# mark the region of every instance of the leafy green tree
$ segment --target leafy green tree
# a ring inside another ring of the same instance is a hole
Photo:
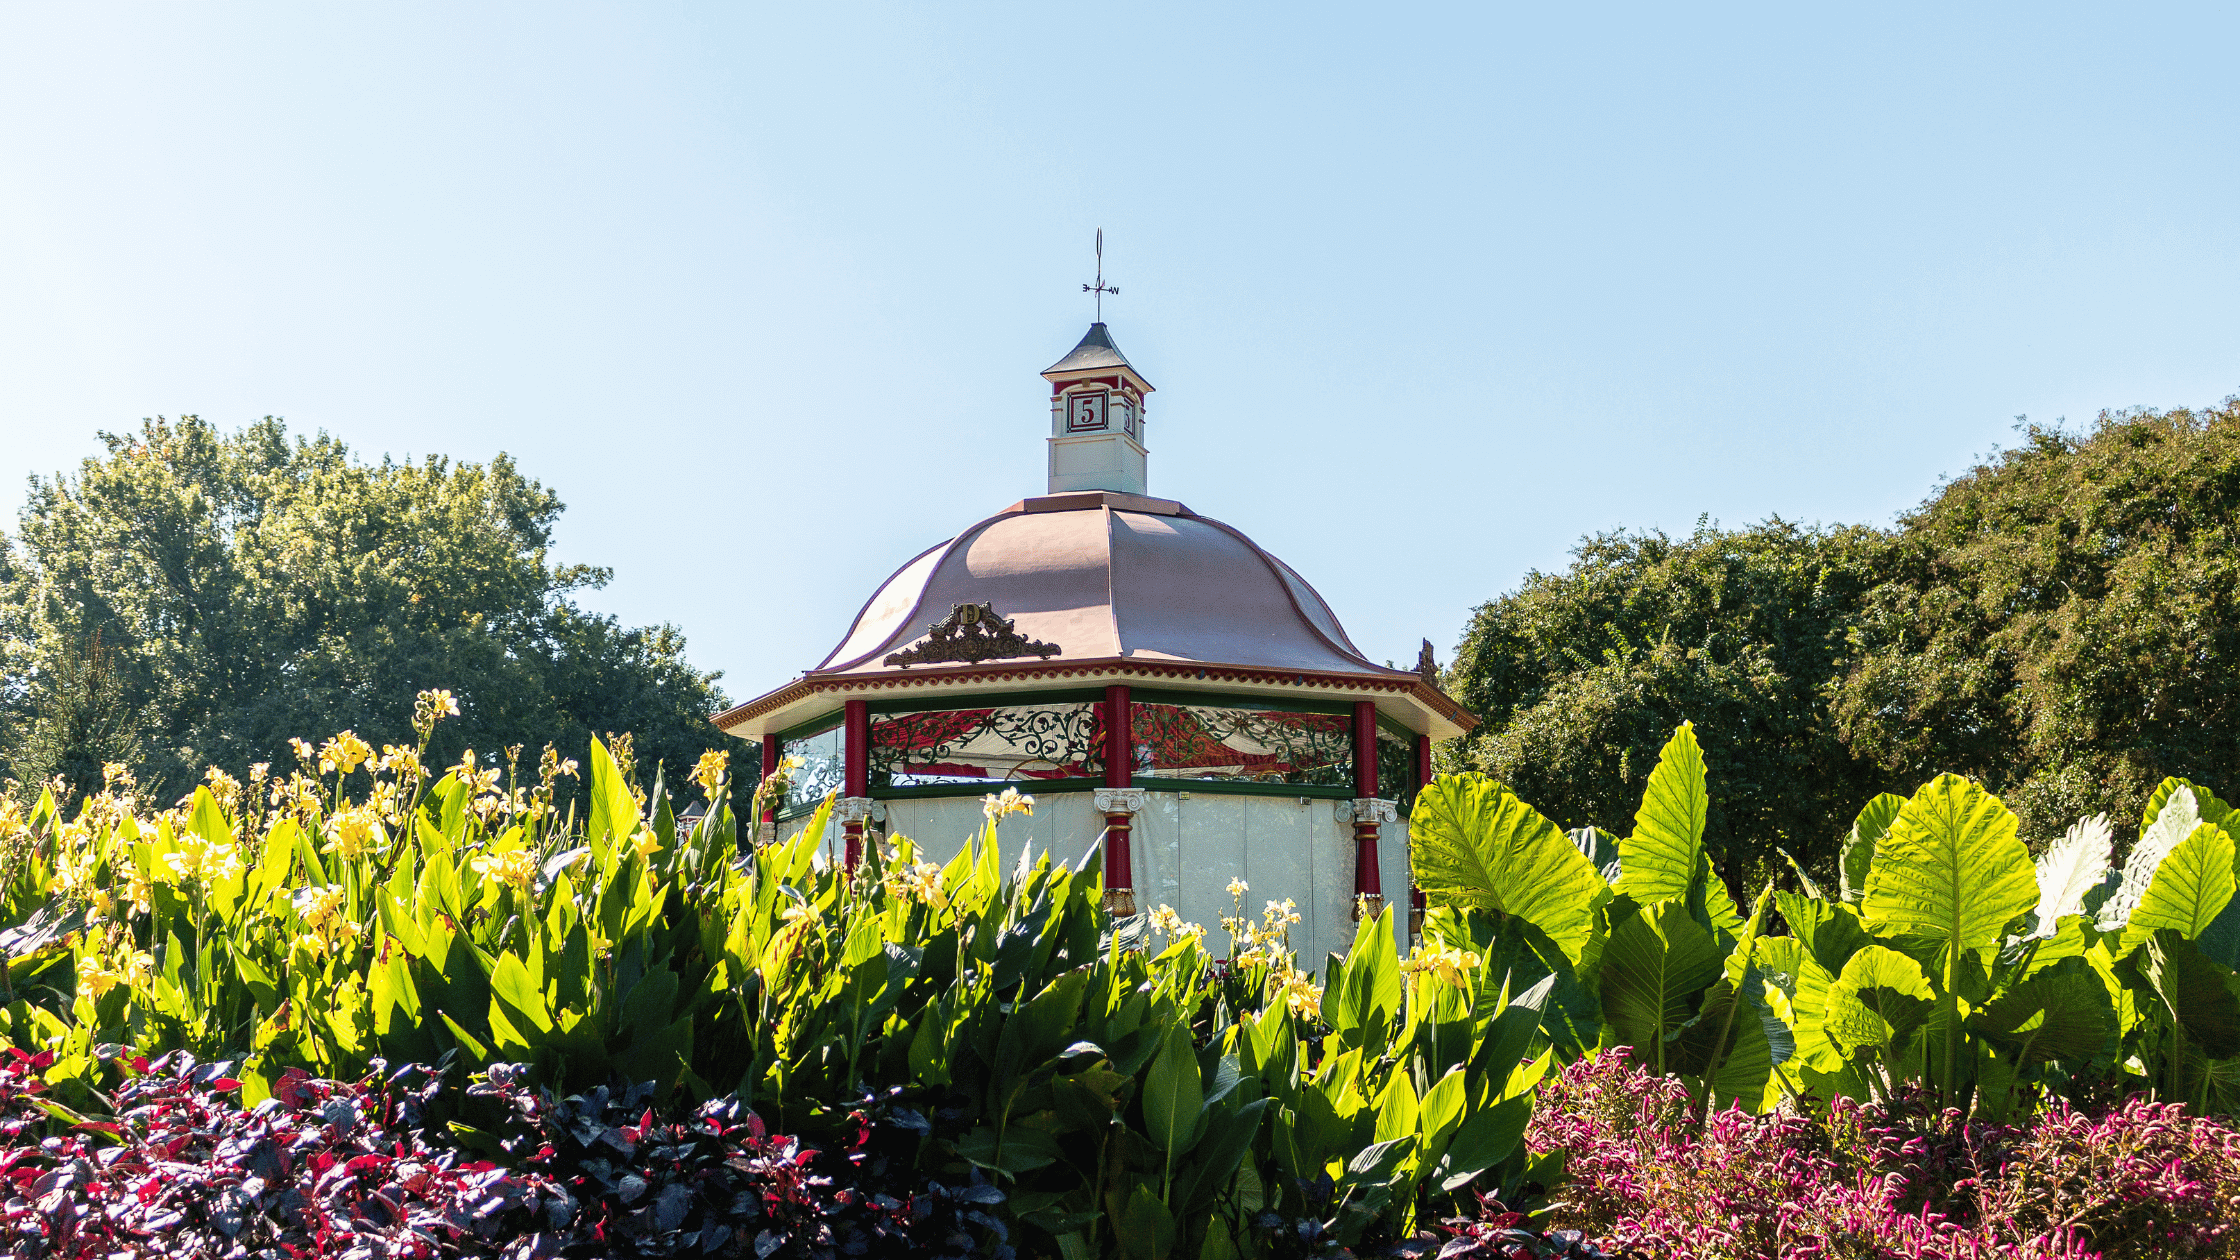
[[[76,475],[34,479],[0,581],[0,631],[7,641],[0,700],[17,730],[54,727],[73,655],[98,638],[133,722],[109,737],[116,748],[142,747],[140,778],[182,792],[208,763],[239,773],[252,763],[293,764],[287,741],[351,729],[377,744],[407,740],[412,695],[427,687],[455,692],[462,719],[445,723],[437,753],[447,760],[473,746],[487,763],[509,745],[525,745],[531,759],[546,742],[580,758],[593,732],[631,731],[646,779],[657,762],[675,784],[702,750],[734,744],[705,720],[726,702],[714,675],[690,667],[675,627],[628,628],[577,607],[570,597],[607,581],[607,569],[553,563],[548,552],[561,501],[501,454],[487,463],[359,461],[338,438],[292,436],[272,417],[228,434],[192,416],[145,422],[137,433],[103,434],[107,455],[84,461]],[[11,775],[44,772],[45,761],[10,761]]]
[[[1,751],[16,777],[28,785],[60,778],[74,797],[98,789],[104,782],[106,765],[135,765],[143,756],[135,714],[125,696],[110,652],[97,629],[85,645],[62,644],[50,667],[39,671],[19,689],[25,695],[25,720],[12,724]]]
[[[2021,442],[1950,482],[1900,523],[1882,582],[1861,605],[1853,659],[1832,699],[1834,731],[1847,747],[1908,783],[1944,769],[1976,777],[2007,800],[2021,818],[2024,835],[2042,844],[2078,817],[2104,810],[2132,819],[2165,775],[2228,783],[2240,778],[2240,459],[2240,397],[2200,410],[2105,412],[2083,433],[2029,424]]]
[[[1889,541],[1873,529],[1803,527],[1777,518],[1744,530],[1724,531],[1701,522],[1690,536],[1676,540],[1658,531],[1605,533],[1583,540],[1567,572],[1529,574],[1518,589],[1477,609],[1446,679],[1453,695],[1485,722],[1447,754],[1451,765],[1482,771],[1535,803],[1559,824],[1628,834],[1659,750],[1681,722],[1693,721],[1715,791],[1705,831],[1708,846],[1732,877],[1777,860],[1776,845],[1827,871],[1860,804],[1894,782],[1884,770],[1845,747],[1829,714],[1829,690],[1840,675],[1861,600],[1879,581]]]

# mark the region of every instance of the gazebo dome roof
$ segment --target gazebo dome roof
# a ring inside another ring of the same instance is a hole
[[[1171,501],[1104,490],[1025,499],[919,555],[883,582],[827,657],[791,685],[717,716],[719,727],[755,739],[811,716],[841,695],[889,699],[895,690],[1018,690],[1130,681],[1147,686],[1372,698],[1410,726],[1441,738],[1459,734],[1475,721],[1417,674],[1372,663],[1350,640],[1326,602],[1300,575],[1237,530]],[[992,612],[1011,650],[945,637],[962,609]]]

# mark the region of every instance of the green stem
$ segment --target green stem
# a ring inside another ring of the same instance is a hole
[[[1941,1068],[1943,1101],[1946,1107],[1955,1106],[1957,1101],[1955,1080],[1959,1040],[1958,998],[1956,987],[1960,942],[1955,938],[1948,944],[1944,980],[1946,1014],[1945,1045]]]

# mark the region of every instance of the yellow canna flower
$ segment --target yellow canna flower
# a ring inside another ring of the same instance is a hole
[[[1430,973],[1457,987],[1466,987],[1481,962],[1477,953],[1448,948],[1421,950],[1402,962],[1402,971],[1412,974]]]
[[[984,815],[990,822],[996,822],[1013,813],[1032,815],[1034,799],[1031,795],[1023,795],[1015,788],[1006,788],[1000,795],[990,794],[984,798]]]
[[[701,755],[691,775],[694,781],[698,783],[705,795],[712,800],[720,782],[728,773],[728,752],[723,750],[708,750]]]
[[[329,839],[323,851],[339,854],[348,860],[380,852],[386,846],[387,839],[376,807],[361,806],[342,810],[331,818],[327,825]]]
[[[532,888],[538,873],[537,862],[529,851],[516,849],[502,853],[480,855],[470,859],[469,866],[478,873],[525,891]]]
[[[328,741],[319,749],[319,765],[322,773],[333,771],[346,775],[374,756],[374,751],[368,743],[353,732],[346,730]]]

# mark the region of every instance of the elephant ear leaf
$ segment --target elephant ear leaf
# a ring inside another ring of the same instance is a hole
[[[2222,801],[2208,788],[2182,778],[2170,777],[2164,779],[2150,795],[2146,803],[2140,825],[2142,833],[2153,826],[2171,797],[2180,790],[2186,790],[2191,794],[2198,821],[2213,822],[2233,830],[2226,820],[2233,811],[2232,806]]]
[[[1919,963],[1909,956],[1876,944],[1854,954],[1828,990],[1822,1026],[1846,1052],[1868,1047],[1900,1050],[1929,1015],[1935,996]]]
[[[1433,904],[1493,910],[1516,916],[1538,927],[1576,964],[1593,933],[1595,913],[1611,894],[1592,864],[1555,825],[1504,787],[1480,775],[1441,775],[1420,792],[1409,821],[1416,882]]]
[[[2077,822],[2037,860],[2035,873],[2039,889],[2036,935],[2049,938],[2057,932],[2059,919],[2082,912],[2086,896],[2105,879],[2112,855],[2113,829],[2105,813]]]
[[[1906,799],[1893,793],[1882,793],[1873,798],[1858,816],[1844,844],[1839,867],[1839,894],[1844,902],[1856,904],[1863,894],[1876,845],[1898,816]]]
[[[1703,844],[1708,802],[1704,762],[1691,723],[1683,723],[1664,747],[1648,781],[1631,836],[1620,841],[1621,878],[1617,890],[1644,905],[1686,898],[1706,863]]]
[[[2171,929],[2190,940],[2201,936],[2234,898],[2234,841],[2221,827],[2202,821],[2159,862],[2144,895],[2129,916],[2118,952],[2130,952],[2158,929]]]
[[[2127,924],[2146,894],[2163,859],[2198,828],[2202,820],[2195,795],[2182,781],[2166,781],[2165,786],[2170,788],[2159,807],[2126,858],[2118,887],[2100,909],[2100,927],[2110,930]]]
[[[1994,997],[1983,1009],[1969,1018],[1969,1027],[1999,1043],[2019,1049],[2025,1062],[2087,1059],[2102,1051],[2117,1031],[2116,1016],[2105,984],[2081,956],[2061,959]]]
[[[2151,934],[2139,956],[2141,972],[2177,1022],[2206,1056],[2215,1059],[2240,1054],[2240,997],[2234,993],[2235,976],[2206,958],[2195,945],[2167,928]]]
[[[1698,996],[1721,976],[1722,952],[1708,929],[1694,920],[1676,900],[1649,906],[1614,928],[1601,956],[1598,985],[1609,1034],[1617,1043],[1636,1047],[1636,1061],[1662,1064],[1667,1038],[1694,1017]]]
[[[1944,774],[1914,793],[1877,845],[1861,904],[1863,916],[1879,929],[1917,935],[1965,950],[2000,941],[2007,924],[2039,901],[2033,865],[2018,832],[2017,818],[1999,799],[1960,775]]]

